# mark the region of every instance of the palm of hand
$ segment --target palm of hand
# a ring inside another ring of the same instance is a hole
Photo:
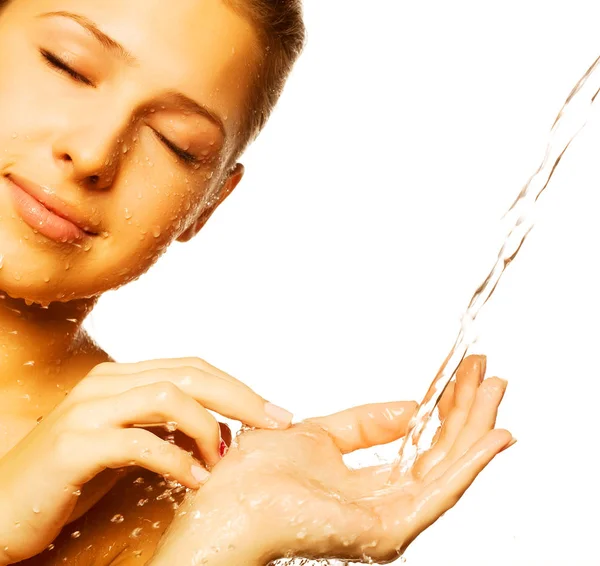
[[[193,509],[201,509],[210,494],[228,492],[225,501],[247,520],[249,538],[260,535],[265,554],[274,558],[294,556],[387,562],[396,559],[417,536],[457,502],[482,469],[513,440],[509,432],[494,429],[498,405],[501,401],[506,383],[496,378],[483,380],[485,362],[472,356],[463,363],[455,383],[445,392],[440,408],[443,423],[433,448],[419,457],[412,468],[389,485],[390,465],[352,470],[343,463],[343,454],[359,449],[389,442],[402,436],[415,407],[415,403],[399,403],[363,406],[327,417],[306,421],[283,431],[253,430],[240,435],[227,456],[215,467],[211,480],[198,492],[184,521],[193,521]]]

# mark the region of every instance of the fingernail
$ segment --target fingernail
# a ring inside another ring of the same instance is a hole
[[[191,473],[198,483],[203,484],[207,482],[210,477],[210,473],[206,470],[200,466],[196,465],[192,465],[191,469]]]
[[[226,454],[228,450],[227,444],[226,444],[224,440],[221,439],[219,451],[221,458],[223,458]]]
[[[269,417],[275,421],[275,426],[281,426],[286,427],[290,425],[293,417],[293,414],[286,410],[278,406],[271,403],[266,403],[264,408],[265,412]]]
[[[515,438],[513,438],[509,443],[506,448],[510,448],[512,446],[517,443],[517,439]]]

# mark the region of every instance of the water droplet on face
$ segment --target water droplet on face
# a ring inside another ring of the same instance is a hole
[[[81,532],[79,531],[73,531],[75,532],[71,533],[71,538],[76,539],[80,537],[81,536]]]
[[[178,424],[177,422],[171,421],[172,422],[168,422],[164,425],[164,429],[168,432],[171,433],[177,430]]]
[[[155,529],[159,529],[161,525],[161,523],[160,521],[156,521],[156,522],[152,524],[152,528]]]
[[[149,499],[141,499],[137,502],[137,506],[139,507],[143,507],[147,502],[148,504]]]
[[[42,416],[41,416],[36,419],[36,423],[39,424],[42,422],[44,417]]]
[[[124,516],[120,514],[116,514],[111,518],[111,522],[117,524],[119,524],[123,522],[124,520]]]
[[[32,367],[35,365],[35,361],[33,360],[31,360],[24,363],[23,366],[27,366]]]
[[[160,237],[161,233],[161,230],[159,226],[155,226],[153,227],[152,228],[152,234],[154,238],[156,238]]]
[[[142,477],[137,477],[133,482],[133,484],[144,484],[145,482],[144,478]]]
[[[140,535],[143,529],[140,527],[138,527],[133,530],[130,535],[131,538],[138,538]]]
[[[146,448],[141,451],[141,457],[143,458],[147,458],[150,456],[151,452],[150,450]]]
[[[32,510],[34,514],[38,514],[40,513],[40,509],[36,507],[35,506]]]
[[[82,493],[80,489],[78,489],[72,492],[73,495],[79,497],[77,496],[81,496],[81,492]]]
[[[47,549],[48,551],[52,551],[55,547],[56,546],[52,543],[48,545]]]

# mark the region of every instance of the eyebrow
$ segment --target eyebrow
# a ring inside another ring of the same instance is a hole
[[[42,13],[39,17],[42,18],[61,17],[73,20],[90,33],[100,42],[105,49],[115,54],[120,58],[124,60],[129,64],[136,64],[137,60],[125,48],[125,47],[99,29],[96,24],[84,16],[64,11]]]
[[[45,12],[38,17],[42,18],[61,17],[70,19],[76,22],[94,36],[102,45],[107,50],[115,54],[129,64],[134,66],[138,60],[121,44],[102,31],[95,23],[84,16],[65,11]],[[226,137],[226,131],[223,122],[216,113],[198,103],[182,93],[174,90],[170,90],[166,92],[166,97],[175,104],[189,111],[206,117],[214,124],[218,127],[223,137]]]
[[[189,112],[195,113],[203,116],[210,120],[213,124],[217,126],[225,139],[226,137],[226,131],[223,122],[215,112],[193,100],[179,91],[169,90],[164,95],[172,104]]]

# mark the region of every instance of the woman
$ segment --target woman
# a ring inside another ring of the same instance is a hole
[[[82,331],[81,324],[101,293],[141,276],[174,240],[186,241],[195,235],[243,177],[243,167],[236,162],[249,141],[260,131],[303,44],[303,30],[298,3],[261,0],[127,0],[11,0],[0,3],[0,318],[2,390],[0,484],[0,563],[77,564],[144,562],[225,564],[262,563],[286,554],[389,560],[458,499],[479,471],[512,441],[509,432],[492,430],[505,384],[497,379],[483,381],[483,360],[472,357],[445,398],[446,424],[435,447],[384,498],[379,492],[390,470],[385,468],[351,473],[342,464],[341,453],[402,437],[415,405],[409,402],[365,407],[290,427],[293,415],[267,401],[227,374],[196,358],[116,364]],[[243,435],[224,459],[229,437],[208,409],[260,429]],[[180,509],[183,488],[198,490],[197,495],[190,494]]]

